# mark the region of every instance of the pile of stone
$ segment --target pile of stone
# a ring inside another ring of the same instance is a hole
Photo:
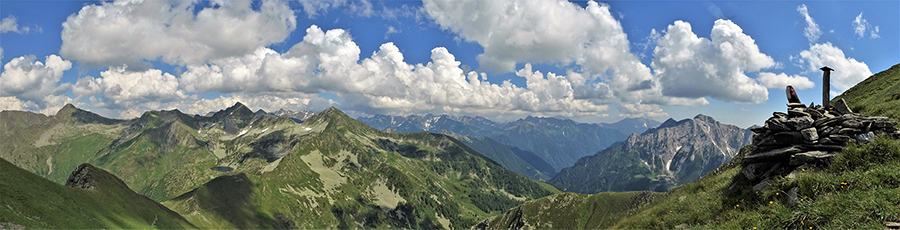
[[[822,106],[807,106],[801,103],[788,103],[788,113],[774,112],[772,117],[765,122],[765,126],[750,129],[755,133],[751,153],[744,156],[745,166],[742,172],[747,178],[755,183],[780,175],[785,175],[799,168],[811,168],[825,162],[836,154],[840,153],[849,142],[866,142],[872,139],[876,135],[889,135],[895,138],[900,137],[900,131],[893,127],[898,123],[891,121],[886,117],[863,116],[852,111],[843,99],[839,99],[833,106],[826,108]],[[767,183],[758,183],[753,190],[760,190],[766,187]]]

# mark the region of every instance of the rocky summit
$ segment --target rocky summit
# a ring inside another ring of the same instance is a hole
[[[772,177],[786,175],[795,170],[800,170],[817,167],[841,152],[848,143],[868,142],[873,139],[875,135],[888,135],[894,138],[900,138],[900,131],[893,127],[898,123],[883,117],[864,116],[853,112],[847,105],[846,101],[839,99],[831,107],[815,106],[809,106],[799,103],[788,103],[787,113],[774,112],[772,117],[767,120],[764,126],[750,129],[755,133],[751,152],[744,157],[745,166],[742,172],[749,180],[756,184],[753,189],[757,191],[764,190],[771,181]]]

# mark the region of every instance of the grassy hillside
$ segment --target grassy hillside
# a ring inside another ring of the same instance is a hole
[[[900,63],[888,69],[873,75],[837,96],[831,101],[833,102],[842,98],[846,100],[849,106],[856,112],[867,115],[874,116],[885,116],[890,117],[894,120],[900,120]]]
[[[558,194],[527,202],[508,211],[503,215],[488,219],[476,226],[477,229],[587,229],[608,228],[615,224],[621,219],[629,216],[640,210],[656,197],[661,194],[644,191],[642,192],[609,192],[590,195],[571,193]]]
[[[884,228],[884,221],[898,222],[900,215],[900,141],[880,137],[867,146],[852,146],[836,157],[830,166],[822,170],[805,170],[794,175],[776,179],[769,188],[759,193],[752,192],[749,183],[740,171],[740,157],[736,158],[713,175],[709,175],[698,182],[681,186],[654,202],[652,206],[616,225],[621,228],[670,229],[680,225],[689,227],[714,228],[805,229],[867,229]],[[788,201],[789,188],[799,187],[798,203],[792,206]]]
[[[708,229],[823,229],[871,229],[884,228],[884,222],[900,222],[900,141],[879,137],[867,145],[849,147],[835,159],[829,167],[818,170],[803,170],[799,173],[776,179],[769,188],[758,193],[753,192],[752,186],[741,172],[742,156],[750,151],[746,147],[733,160],[695,182],[683,185],[663,194],[618,193],[614,192],[585,195],[565,193],[525,203],[485,222],[487,229],[506,228],[513,226],[530,226],[534,228],[598,228],[653,229],[691,228]],[[789,204],[789,190],[794,187],[800,188],[796,204]],[[634,197],[642,194],[649,202]],[[644,206],[635,200],[647,202]],[[595,214],[600,206],[600,214]]]
[[[301,124],[285,118],[253,113],[243,105],[237,104],[210,117],[186,115],[176,110],[145,112],[141,118],[124,121],[107,119],[68,105],[54,116],[12,111],[0,112],[7,130],[0,130],[0,135],[19,138],[12,142],[0,142],[0,156],[30,171],[59,183],[66,182],[63,174],[83,162],[88,162],[121,177],[126,184],[142,194],[159,201],[201,228],[347,228],[354,227],[377,228],[463,228],[529,200],[557,193],[557,189],[508,170],[449,136],[429,133],[389,134],[374,129],[333,108],[325,110]]]
[[[15,166],[0,158],[0,174],[3,178],[0,182],[0,208],[0,229],[14,229],[18,227],[42,229],[65,228],[69,229],[92,228],[159,228],[163,229],[186,228],[195,228],[176,213],[153,201],[130,190],[121,180],[106,172],[86,164],[89,174],[95,183],[94,189],[70,188],[47,180]]]
[[[534,153],[500,143],[488,137],[474,137],[452,133],[447,131],[445,132],[440,132],[448,135],[462,142],[467,146],[475,150],[479,153],[491,159],[506,168],[529,177],[534,180],[541,181],[546,181],[552,178],[556,173],[554,168]]]
[[[867,145],[851,145],[833,159],[827,167],[817,170],[806,170],[784,177],[776,178],[769,188],[757,193],[751,192],[750,184],[740,171],[741,157],[736,157],[729,163],[719,168],[716,173],[707,176],[697,182],[682,186],[668,193],[649,208],[619,223],[616,227],[668,229],[679,225],[690,227],[782,229],[873,229],[884,228],[886,222],[900,222],[900,140],[879,137]],[[833,101],[843,98],[854,111],[869,116],[887,116],[897,121],[900,115],[900,64],[874,75],[836,97]],[[789,189],[799,187],[796,204],[790,204]]]
[[[298,135],[308,132],[289,119],[263,115],[256,116],[242,105],[238,104],[211,117],[189,116],[177,110],[145,112],[140,118],[129,120],[113,120],[67,105],[53,116],[17,111],[0,111],[1,124],[0,137],[7,141],[0,142],[0,156],[18,166],[57,183],[64,183],[70,171],[80,164],[89,163],[117,175],[136,191],[158,201],[168,200],[189,191],[218,176],[226,175],[226,173],[209,169],[221,166],[235,168],[243,163],[244,158],[251,156],[268,156],[276,152],[285,152],[278,149],[262,149],[258,144],[265,137],[282,137],[279,141],[267,139],[274,144],[281,144],[283,136]]]
[[[271,171],[238,169],[215,179],[197,189],[164,203],[199,226],[205,228],[354,228],[467,228],[484,219],[520,204],[524,201],[560,192],[548,184],[535,182],[500,166],[454,139],[444,135],[427,133],[389,134],[373,129],[347,116],[337,109],[328,109],[307,120],[304,125],[326,127],[320,132],[310,133],[299,141],[297,147],[275,163],[267,163],[259,159],[249,159],[243,164],[276,165]]]

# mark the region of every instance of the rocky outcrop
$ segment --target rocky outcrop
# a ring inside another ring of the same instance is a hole
[[[745,166],[742,172],[746,178],[755,183],[754,190],[760,191],[766,188],[770,178],[781,175],[785,175],[797,169],[806,168],[811,168],[826,162],[835,155],[840,153],[848,143],[869,141],[876,135],[889,135],[895,138],[900,137],[900,131],[893,127],[898,123],[886,117],[878,117],[864,116],[854,112],[849,108],[844,100],[840,99],[836,101],[832,107],[826,108],[819,106],[808,107],[800,103],[788,103],[788,113],[774,112],[772,117],[765,122],[765,126],[750,129],[755,133],[751,152],[744,157]]]
[[[65,186],[75,188],[90,189],[94,189],[96,186],[95,179],[92,174],[91,170],[95,168],[89,164],[85,163],[78,166],[71,174],[67,180]]]

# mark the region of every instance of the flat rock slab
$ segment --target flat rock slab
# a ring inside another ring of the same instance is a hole
[[[885,227],[889,229],[900,229],[900,223],[896,222],[884,222]]]
[[[800,116],[810,117],[810,114],[803,111],[804,110],[798,109],[792,109],[788,111],[789,118],[790,117],[802,117]]]
[[[831,158],[836,155],[835,153],[822,151],[811,151],[805,152],[795,154],[790,157],[790,165],[795,166],[803,165],[804,164]]]
[[[811,150],[828,151],[841,152],[844,148],[844,147],[840,145],[836,145],[816,144],[803,144],[799,146],[806,150]]]
[[[749,154],[743,158],[748,161],[753,162],[768,160],[783,158],[788,158],[790,155],[804,151],[802,149],[796,146],[791,146],[783,148],[775,149],[759,153]]]
[[[787,103],[787,106],[790,108],[806,108],[807,106],[805,104],[801,103]]]

